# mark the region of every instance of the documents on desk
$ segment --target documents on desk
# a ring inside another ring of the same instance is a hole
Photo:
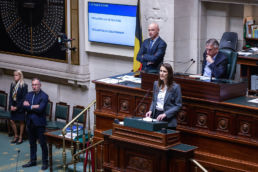
[[[124,76],[120,76],[115,78],[106,78],[98,80],[98,81],[107,83],[112,84],[117,84],[123,82],[128,81],[136,83],[141,83],[141,78],[137,78],[133,76],[129,75],[122,75]]]
[[[258,105],[258,98],[250,100],[247,102],[253,103],[257,103]]]
[[[190,78],[197,78],[201,80],[210,80],[211,78],[209,77],[204,76],[200,75],[189,75]],[[212,76],[212,80],[215,80],[215,77],[213,77]]]
[[[141,120],[149,122],[157,121],[157,119],[155,119],[148,117],[146,117],[138,120]]]
[[[101,79],[97,81],[108,83],[111,84],[115,84],[119,83],[119,80],[118,79],[110,78],[103,78],[105,79]]]
[[[246,52],[240,51],[239,50],[238,55],[242,56],[246,56],[254,54],[251,52]]]
[[[72,138],[73,140],[77,137],[77,133],[75,132],[74,132],[71,134],[71,132],[67,132],[69,133],[66,133],[65,138],[70,138],[71,140],[71,136],[72,134]],[[59,136],[63,136],[61,133]],[[80,134],[79,133],[79,135],[80,135]]]
[[[141,78],[137,78],[133,76],[129,75],[123,75],[125,76],[116,77],[120,79],[119,82],[130,81],[136,83],[141,83]]]
[[[258,47],[252,47],[247,50],[243,50],[238,52],[238,55],[242,56],[246,56],[258,54]]]

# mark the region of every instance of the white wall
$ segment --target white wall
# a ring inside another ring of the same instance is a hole
[[[207,39],[213,37],[220,39],[224,31],[230,31],[237,32],[240,40],[242,39],[242,35],[243,5],[237,5],[209,2],[205,2],[198,0],[141,0],[141,20],[143,35],[144,39],[148,37],[147,26],[153,22],[157,22],[160,26],[160,35],[167,43],[167,49],[165,57],[165,61],[169,61],[174,67],[175,71],[183,72],[188,67],[190,58],[193,58],[196,62],[191,66],[187,72],[192,73],[199,73],[200,69],[197,62],[202,59],[201,55],[204,50],[204,44]],[[91,82],[93,80],[128,72],[132,69],[133,61],[133,48],[120,46],[97,44],[92,44],[87,41],[87,0],[79,0],[79,8],[80,62],[79,66],[56,62],[25,57],[20,57],[12,55],[0,54],[0,69],[20,69],[26,72],[36,74],[40,76],[46,75],[52,78],[61,78],[67,82],[67,84],[55,83],[47,80],[42,82],[42,89],[47,92],[51,100],[55,103],[61,101],[66,102],[72,106],[77,105],[81,105],[85,106],[95,99],[95,85]],[[4,74],[0,72],[0,89],[9,92],[9,87],[13,77]],[[137,0],[101,0],[106,2],[136,4]],[[30,78],[25,80],[30,86]]]
[[[3,54],[0,53],[0,68],[11,70],[20,69],[25,72],[31,74],[35,74],[40,77],[42,76],[48,76],[52,79],[48,80],[44,77],[42,84],[42,88],[49,96],[50,100],[54,102],[53,114],[55,110],[55,103],[62,101],[67,103],[71,106],[78,105],[87,106],[91,101],[95,99],[96,94],[95,89],[95,85],[91,82],[93,80],[102,78],[131,71],[133,63],[133,48],[129,47],[110,45],[106,45],[94,43],[89,43],[87,37],[88,28],[87,23],[87,1],[81,0],[79,2],[79,21],[80,49],[78,50],[80,54],[80,66],[63,63],[25,57]],[[174,24],[173,11],[174,3],[169,0],[156,0],[152,1],[145,0],[141,0],[141,21],[143,29],[143,35],[144,39],[148,37],[147,26],[152,22],[157,22],[160,26],[160,35],[168,44],[167,52],[165,59],[173,59],[173,26]],[[12,76],[0,73],[0,89],[9,92],[10,83],[12,82]],[[133,5],[137,5],[137,0],[106,0],[102,2],[119,3],[124,3]],[[68,84],[56,83],[52,83],[53,78],[60,78]],[[25,82],[29,84],[29,90],[31,90],[31,82],[30,78],[25,78]],[[68,24],[68,31],[70,30],[69,25],[69,20],[67,20]],[[72,114],[72,108],[70,108],[70,114]],[[66,18],[70,19],[69,13]]]

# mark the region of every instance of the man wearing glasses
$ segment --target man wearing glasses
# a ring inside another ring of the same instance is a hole
[[[48,95],[44,92],[41,89],[41,84],[39,79],[38,78],[34,78],[33,80],[32,78],[32,91],[27,94],[25,100],[23,104],[24,108],[27,112],[26,121],[27,128],[27,132],[29,137],[30,149],[30,161],[22,166],[24,168],[35,166],[37,165],[37,145],[36,141],[38,140],[40,144],[42,151],[42,160],[43,164],[41,169],[45,171],[48,167],[48,151],[47,146],[46,139],[44,135],[46,123],[46,109],[48,101]]]
[[[202,71],[202,75],[208,77],[222,78],[226,78],[227,70],[228,59],[227,58],[223,53],[219,52],[219,44],[217,40],[215,39],[209,39],[206,43],[206,50],[204,53],[203,58],[204,58],[203,62]]]

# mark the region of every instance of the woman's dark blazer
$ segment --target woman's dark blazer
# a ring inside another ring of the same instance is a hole
[[[171,88],[168,88],[165,95],[164,104],[164,113],[166,114],[166,118],[163,120],[168,122],[168,127],[176,127],[177,125],[177,114],[180,109],[182,105],[182,98],[180,85],[174,82]],[[157,101],[157,97],[159,92],[158,81],[156,81],[154,82],[153,91],[153,95],[152,102],[150,107],[150,111],[152,111],[152,115],[156,114],[155,113]]]
[[[26,95],[28,91],[28,87],[27,84],[24,83],[24,84],[21,88],[20,85],[17,91],[16,101],[15,103],[12,97],[12,91],[15,86],[15,85],[16,84],[12,83],[10,88],[9,101],[9,110],[11,106],[16,106],[17,108],[16,112],[24,112],[23,105],[23,103],[25,99]]]

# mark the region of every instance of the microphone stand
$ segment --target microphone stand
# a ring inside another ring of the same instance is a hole
[[[18,164],[19,158],[20,150],[17,151],[17,155],[16,168],[16,172],[17,172],[18,168]]]
[[[135,116],[135,112],[136,114],[137,110],[143,101],[148,95],[150,91],[150,89],[148,89],[147,92],[141,100],[135,109],[133,116],[134,118]]]
[[[185,74],[189,69],[195,62],[195,60],[191,59],[191,61],[190,65],[185,68],[187,69],[185,69],[183,74]]]

